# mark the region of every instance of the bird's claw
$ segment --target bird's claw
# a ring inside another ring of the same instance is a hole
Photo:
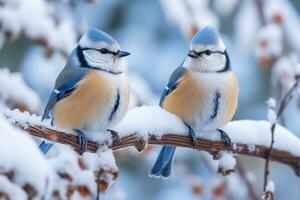
[[[217,129],[217,132],[218,130],[221,136],[221,141],[223,141],[227,146],[231,146],[231,140],[227,133],[224,131],[220,129]]]
[[[197,139],[196,135],[194,131],[189,125],[185,124],[188,128],[188,132],[190,139],[191,137],[192,143],[193,148],[195,148],[197,144]]]
[[[121,142],[121,139],[117,131],[116,131],[109,129],[108,130],[111,134],[112,138],[112,142],[113,144],[117,144]]]
[[[190,134],[189,136],[191,137],[192,141],[193,148],[195,148],[197,144],[197,139],[195,135],[196,134]]]
[[[81,152],[85,152],[87,150],[88,142],[87,138],[86,137],[83,132],[79,130],[75,130],[78,136],[78,141],[80,145],[80,148]]]

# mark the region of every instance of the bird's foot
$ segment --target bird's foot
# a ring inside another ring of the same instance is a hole
[[[121,142],[121,139],[117,131],[116,131],[109,129],[108,130],[111,134],[112,138],[112,142],[113,144],[117,144]]]
[[[87,139],[83,132],[79,130],[75,130],[77,134],[78,138],[78,141],[80,145],[80,150],[82,153],[86,151],[87,149],[88,140]]]
[[[196,135],[194,131],[189,125],[185,124],[188,128],[188,132],[190,139],[191,137],[193,148],[195,148],[197,144],[197,139]]]
[[[216,130],[220,133],[221,137],[221,141],[223,141],[227,146],[231,146],[231,140],[227,133],[223,130],[222,129],[218,129]]]

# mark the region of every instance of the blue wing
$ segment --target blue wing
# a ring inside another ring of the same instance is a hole
[[[55,87],[52,92],[49,98],[43,114],[42,120],[45,119],[51,118],[50,113],[53,108],[58,101],[70,95],[75,89],[78,83],[87,73],[89,71],[88,68],[80,67],[80,63],[77,57],[77,49],[75,49],[72,53],[69,60],[64,68],[58,76],[55,83]]]
[[[183,66],[182,68],[182,63],[180,66],[175,69],[175,70],[171,75],[169,79],[169,81],[162,94],[159,105],[162,106],[163,101],[164,101],[166,96],[168,96],[171,92],[175,90],[177,86],[180,82],[183,76],[186,71],[186,70]]]
[[[150,172],[150,176],[159,177],[161,176],[166,178],[166,177],[170,176],[171,172],[171,169],[176,148],[172,146],[163,146]],[[162,106],[166,96],[167,96],[173,91],[174,91],[182,79],[183,76],[186,71],[186,69],[180,65],[180,66],[176,68],[174,72],[172,74],[167,85],[164,90],[160,100],[160,106]]]

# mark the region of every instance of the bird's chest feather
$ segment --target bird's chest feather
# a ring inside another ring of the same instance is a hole
[[[196,129],[203,130],[219,128],[224,125],[229,121],[230,121],[234,114],[237,106],[238,88],[237,82],[233,73],[232,72],[220,73],[203,73],[187,72],[178,86],[171,94],[167,96],[163,104],[164,108],[182,118],[184,122],[192,126]]]
[[[54,112],[54,118],[56,123],[59,127],[73,129],[96,129],[100,127],[107,128],[109,121],[112,121],[120,110],[124,110],[124,113],[127,108],[128,100],[127,98],[128,88],[127,84],[121,86],[116,79],[97,72],[91,72],[79,83],[75,91],[69,96],[58,102],[55,107]],[[122,104],[120,103],[122,100]]]

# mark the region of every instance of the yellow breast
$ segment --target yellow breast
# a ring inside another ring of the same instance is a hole
[[[163,106],[164,109],[178,116],[186,123],[190,125],[200,126],[199,129],[204,128],[208,122],[214,108],[213,100],[217,90],[221,95],[220,104],[217,117],[213,123],[209,124],[210,127],[220,128],[231,120],[237,108],[238,96],[238,84],[235,76],[233,72],[227,72],[223,74],[201,74],[196,76],[189,71],[187,71],[184,75],[181,82],[175,90],[164,99]]]
[[[191,124],[194,120],[196,114],[201,114],[201,110],[198,109],[203,105],[203,106],[207,105],[209,100],[205,94],[205,88],[202,88],[197,82],[196,78],[192,76],[190,72],[186,72],[183,77],[182,80],[176,89],[170,94],[166,97],[163,103],[163,108],[168,111],[178,116],[186,123]]]
[[[86,75],[86,76],[78,85],[75,91],[69,96],[61,100],[55,105],[54,110],[54,118],[55,122],[59,127],[69,129],[82,129],[94,122],[100,118],[109,118],[107,115],[111,113],[110,109],[114,106],[117,93],[117,89],[115,85],[105,77],[94,71]]]
[[[234,73],[232,72],[230,72],[230,77],[223,93],[222,93],[224,101],[225,106],[222,111],[221,119],[220,126],[221,127],[225,126],[228,122],[232,120],[233,117],[236,112],[238,104],[239,89],[239,85],[236,77]]]

